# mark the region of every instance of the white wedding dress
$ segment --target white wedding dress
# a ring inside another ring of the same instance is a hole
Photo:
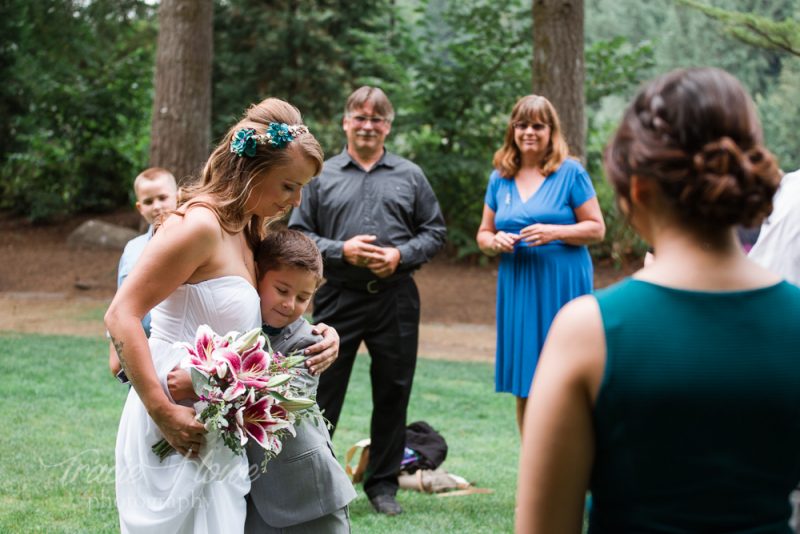
[[[135,390],[131,389],[122,413],[116,444],[116,495],[122,533],[185,534],[237,533],[243,531],[246,511],[245,495],[250,491],[247,457],[234,455],[220,440],[214,440],[211,433],[206,434],[206,443],[201,451],[201,459],[187,459],[178,454],[170,455],[161,462],[150,448],[163,437],[154,422],[148,415]],[[186,354],[186,350],[172,346],[178,341],[193,342],[197,327],[206,323],[219,335],[232,331],[244,332],[261,325],[258,293],[243,277],[227,276],[194,284],[184,284],[153,310],[149,344],[157,375],[166,389],[166,375]]]

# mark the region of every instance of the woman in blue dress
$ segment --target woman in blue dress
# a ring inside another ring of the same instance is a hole
[[[490,174],[481,224],[476,239],[481,251],[490,256],[501,255],[498,276],[496,317],[497,325],[496,372],[496,391],[513,393],[517,399],[517,422],[520,428],[535,368],[552,320],[561,307],[572,299],[591,292],[593,288],[593,267],[586,245],[603,240],[605,225],[590,177],[580,163],[568,157],[568,147],[562,133],[558,116],[553,106],[544,96],[529,95],[520,99],[514,106],[502,146],[494,155],[493,163],[495,170]]]

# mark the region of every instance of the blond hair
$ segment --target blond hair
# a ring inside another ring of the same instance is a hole
[[[513,178],[520,169],[521,161],[521,154],[514,138],[515,131],[514,124],[518,122],[542,122],[550,127],[550,142],[541,164],[543,175],[548,176],[557,170],[569,155],[569,148],[563,136],[559,118],[554,107],[548,99],[539,95],[527,95],[518,100],[513,109],[507,127],[502,147],[495,152],[493,160],[493,165],[504,178]]]
[[[177,192],[177,184],[174,175],[166,169],[161,167],[150,167],[141,172],[134,180],[133,187],[137,197],[139,196],[138,190],[144,181],[155,181],[161,179],[165,179],[172,190]]]
[[[226,232],[233,234],[243,230],[250,246],[253,250],[265,235],[267,221],[264,217],[247,215],[245,206],[254,186],[255,179],[277,166],[284,165],[291,161],[295,150],[315,164],[315,176],[321,172],[323,161],[323,152],[316,138],[310,133],[304,133],[293,139],[287,147],[279,148],[269,143],[258,144],[255,156],[238,156],[230,151],[231,142],[236,132],[243,128],[253,128],[259,133],[265,132],[270,123],[282,123],[290,125],[302,125],[301,113],[294,106],[280,99],[268,98],[246,110],[242,119],[227,132],[208,160],[199,181],[184,188],[181,195],[181,206],[202,205],[212,210]]]

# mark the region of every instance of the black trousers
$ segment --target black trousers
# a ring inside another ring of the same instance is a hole
[[[370,430],[371,443],[364,485],[364,490],[370,498],[383,494],[396,494],[398,487],[397,477],[405,445],[406,416],[416,364],[419,332],[420,305],[418,289],[411,277],[376,293],[323,285],[314,298],[314,322],[323,322],[335,328],[340,335],[340,353],[334,364],[320,376],[317,400],[326,417],[335,427],[338,423],[357,351],[361,342],[365,342],[371,358],[370,372],[373,407]]]

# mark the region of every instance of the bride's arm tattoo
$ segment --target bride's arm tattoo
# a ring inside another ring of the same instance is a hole
[[[127,363],[125,359],[123,352],[124,343],[120,340],[118,340],[111,336],[111,340],[117,354],[120,363],[122,368],[127,375],[128,372]]]

